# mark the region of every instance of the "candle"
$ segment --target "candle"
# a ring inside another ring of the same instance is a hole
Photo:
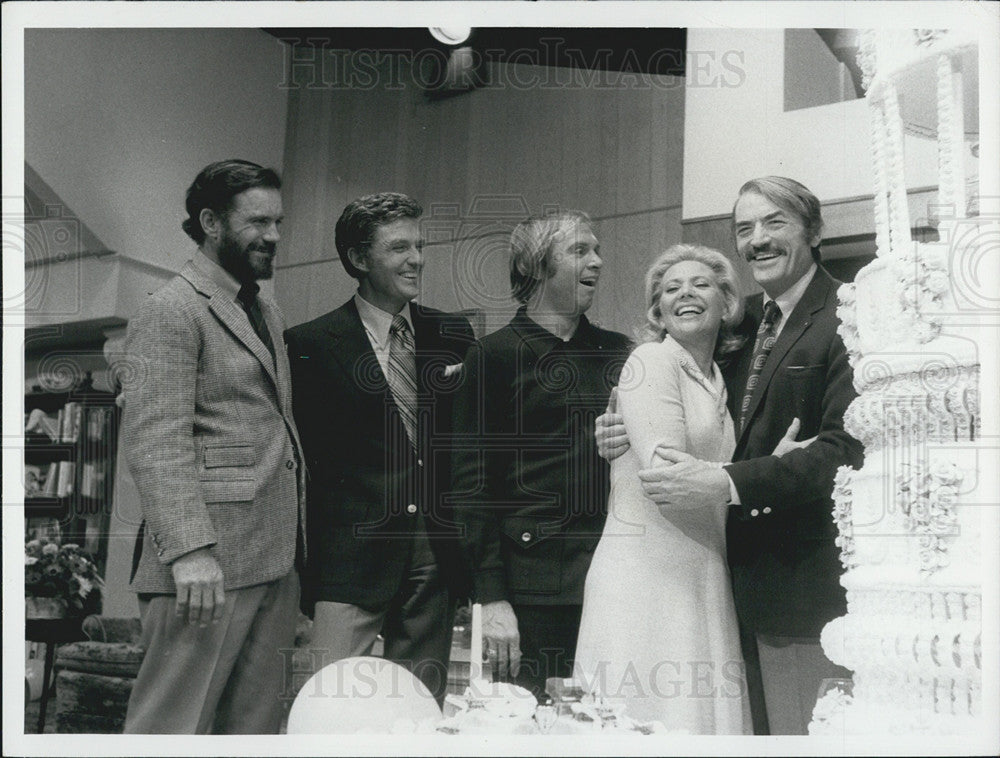
[[[482,607],[480,603],[473,603],[472,608],[471,635],[470,666],[470,681],[482,678],[483,647],[482,632]]]

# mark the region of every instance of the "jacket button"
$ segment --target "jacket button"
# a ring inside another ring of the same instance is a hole
[[[287,462],[286,460],[286,468],[290,470],[293,469],[295,464],[292,460],[288,460]]]
[[[771,507],[767,506],[769,507],[764,507],[762,511],[763,514],[770,514],[772,511]]]
[[[524,532],[521,536],[522,541],[526,543],[531,541],[532,537],[531,533],[529,532]]]
[[[758,509],[754,508],[750,512],[751,517],[756,517],[758,516],[760,512]]]
[[[414,504],[409,504],[406,509],[408,514],[415,514],[417,511],[417,506]]]

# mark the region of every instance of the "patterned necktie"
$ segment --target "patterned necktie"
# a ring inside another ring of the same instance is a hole
[[[758,384],[764,366],[776,340],[776,325],[781,316],[781,309],[773,299],[765,303],[763,319],[758,330],[753,352],[752,360],[740,411],[739,432],[743,431],[747,418],[747,414],[754,391]]]
[[[237,297],[248,316],[251,325],[257,335],[270,352],[273,362],[275,359],[275,352],[272,340],[261,310],[257,294],[260,287],[255,283],[243,285],[238,294]]]
[[[395,315],[390,330],[390,346],[387,366],[388,370],[387,381],[400,413],[412,446],[416,449],[417,414],[417,389],[414,341],[406,320],[400,315]]]

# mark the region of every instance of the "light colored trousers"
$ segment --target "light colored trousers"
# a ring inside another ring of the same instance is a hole
[[[312,649],[315,660],[327,664],[350,657],[370,655],[379,632],[384,636],[384,658],[403,665],[423,682],[441,706],[447,691],[447,675],[453,627],[454,605],[436,564],[409,569],[398,594],[383,608],[368,610],[352,604],[330,601],[317,601],[313,628]]]
[[[299,583],[296,571],[272,582],[226,592],[223,619],[206,627],[192,626],[176,615],[176,596],[160,595],[139,603],[143,627],[142,642],[146,653],[130,697],[124,733],[150,734],[277,734],[284,712],[281,696],[286,687],[285,677],[286,661],[290,663],[298,617]]]

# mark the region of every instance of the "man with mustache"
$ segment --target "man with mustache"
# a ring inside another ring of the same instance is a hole
[[[472,566],[475,598],[483,605],[484,648],[501,675],[541,695],[548,677],[570,677],[580,622],[586,573],[605,524],[609,468],[598,456],[591,429],[594,416],[603,409],[631,348],[627,336],[595,327],[584,315],[593,303],[603,262],[591,220],[582,212],[566,211],[521,222],[512,232],[510,246],[510,279],[512,295],[522,305],[509,324],[480,341],[465,360],[467,378],[456,405],[454,487],[458,519],[466,526],[465,543]]]
[[[310,474],[308,511],[310,550],[302,603],[313,618],[313,651],[328,663],[352,656],[369,655],[380,632],[384,640],[384,657],[408,667],[442,703],[445,696],[455,597],[467,593],[456,527],[442,499],[446,491],[451,397],[460,379],[461,359],[474,340],[469,320],[412,302],[419,294],[424,260],[420,204],[405,194],[386,192],[360,197],[346,207],[336,225],[336,246],[344,269],[359,282],[357,294],[337,309],[286,332],[294,386],[294,406]]]
[[[129,700],[125,733],[277,733],[283,714],[284,655],[294,644],[299,588],[296,566],[304,549],[305,482],[298,437],[292,418],[290,375],[281,335],[285,324],[273,300],[260,294],[256,281],[271,278],[283,213],[279,177],[274,171],[246,161],[228,160],[206,166],[187,191],[184,229],[200,249],[172,280],[146,300],[129,323],[125,348],[132,374],[123,391],[122,450],[139,492],[143,516],[132,586],[139,594],[145,656]]]
[[[738,439],[732,463],[715,469],[675,451],[662,451],[663,459],[674,464],[640,472],[646,494],[663,509],[696,508],[730,501],[727,547],[756,734],[805,734],[822,678],[849,676],[849,672],[825,659],[818,639],[824,624],[847,611],[830,497],[837,467],[862,464],[862,446],[843,430],[843,413],[856,395],[844,344],[837,333],[837,282],[820,266],[821,212],[819,200],[797,180],[769,175],[743,184],[733,209],[733,223],[737,252],[746,260],[763,292],[747,299],[747,346],[723,370]],[[628,447],[623,427],[614,415],[598,421],[599,445],[612,458]],[[771,453],[797,418],[800,436],[810,441],[779,457]]]

